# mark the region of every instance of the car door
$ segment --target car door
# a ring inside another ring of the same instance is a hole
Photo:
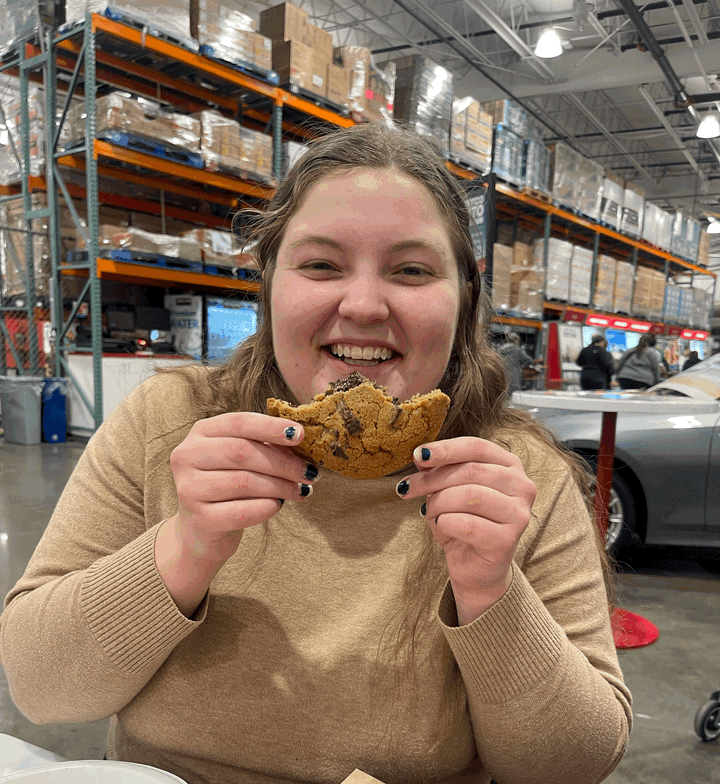
[[[706,492],[705,517],[705,530],[709,533],[714,532],[720,536],[720,417],[715,424],[709,457]]]

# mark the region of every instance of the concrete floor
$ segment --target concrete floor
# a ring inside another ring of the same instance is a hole
[[[619,654],[624,675],[634,698],[635,723],[629,750],[615,772],[606,780],[614,784],[720,784],[720,742],[702,743],[693,733],[693,718],[713,689],[720,689],[720,554],[672,548],[634,548],[625,552],[619,576],[620,606],[644,615],[661,629],[659,641],[645,648],[623,651]],[[5,443],[0,438],[0,596],[4,596],[21,575],[69,475],[83,451],[84,443],[71,441],[63,445],[19,446]],[[10,698],[4,674],[0,667],[0,730],[71,759],[99,759],[103,758],[107,721],[76,725],[35,726],[18,713]]]

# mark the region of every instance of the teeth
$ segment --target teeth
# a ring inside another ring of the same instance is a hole
[[[364,347],[342,344],[332,344],[329,348],[333,354],[340,358],[344,358],[366,362],[390,359],[393,355],[393,351],[387,348],[381,347]]]

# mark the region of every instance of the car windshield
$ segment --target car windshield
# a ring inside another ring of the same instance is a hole
[[[691,397],[697,399],[720,399],[720,354],[716,354],[689,369],[661,382],[648,390],[648,394],[661,395],[669,395]]]

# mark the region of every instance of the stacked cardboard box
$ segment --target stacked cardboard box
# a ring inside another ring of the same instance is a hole
[[[552,165],[551,192],[554,200],[575,210],[595,221],[599,220],[604,180],[604,171],[602,167],[584,157],[564,143],[556,143],[552,149]]]
[[[159,105],[154,102],[122,92],[116,92],[96,99],[96,131],[98,135],[108,131],[118,131],[139,136],[192,152],[200,152],[200,121],[188,115],[162,111]],[[76,140],[84,138],[86,114],[82,102],[71,107],[67,116],[67,123],[63,135],[67,145],[72,145]]]
[[[692,218],[688,218],[686,226],[685,251],[686,255],[685,258],[694,263],[697,259],[698,255],[698,250],[701,233],[701,227],[699,222]]]
[[[262,182],[270,182],[272,178],[272,141],[271,136],[242,127],[239,123],[212,110],[207,110],[195,115],[201,127],[201,141],[200,150],[206,168],[212,171],[223,171],[242,176],[247,176]]]
[[[208,47],[211,51],[212,56],[222,60],[249,64],[267,71],[272,70],[272,44],[269,38],[256,32],[256,21],[238,8],[233,7],[228,0],[190,0],[190,32],[200,46]]]
[[[450,136],[450,153],[480,172],[485,175],[490,171],[492,156],[493,123],[490,115],[482,111],[479,103],[470,97],[453,100]]]
[[[688,287],[679,287],[679,300],[677,321],[680,325],[689,326],[691,322],[694,312],[694,298],[693,289]]]
[[[667,322],[673,323],[677,322],[678,318],[680,303],[680,290],[672,281],[668,281],[665,290],[665,299],[663,311],[663,320]]]
[[[101,224],[99,228],[99,252],[102,256],[112,250],[126,250],[158,256],[164,256],[192,261],[201,262],[201,255],[199,246],[189,238],[149,232],[135,227]]]
[[[669,250],[672,243],[672,222],[673,216],[663,210],[651,202],[647,201],[644,206],[644,216],[641,237],[649,243],[663,249]]]
[[[688,290],[692,292],[692,311],[690,317],[690,325],[703,329],[710,329],[713,309],[712,293],[698,288],[693,288]]]
[[[406,121],[420,134],[430,140],[442,151],[447,152],[449,144],[453,96],[453,74],[448,70],[419,55],[410,55],[390,61],[395,64],[396,72],[394,107],[394,118]]]
[[[570,243],[556,238],[548,238],[547,269],[545,277],[545,296],[550,299],[568,301],[570,289],[571,266],[574,246]],[[534,246],[534,253],[536,266],[541,267],[544,250],[544,239],[539,239]]]
[[[701,231],[698,246],[697,265],[702,267],[707,268],[709,261],[709,248],[710,238],[706,231]]]
[[[520,187],[523,183],[523,139],[510,128],[502,125],[496,125],[494,134],[492,171],[511,183]]]
[[[272,41],[272,55],[273,69],[278,72],[281,85],[292,85],[323,97],[328,97],[328,66],[333,65],[333,43],[331,33],[311,24],[306,11],[290,3],[282,3],[261,12],[259,22],[259,32]],[[338,77],[333,74],[334,80],[333,93],[337,91]]]
[[[664,308],[666,282],[664,273],[657,270],[650,270],[650,289],[648,313],[648,318],[659,321],[662,320]]]
[[[618,263],[616,259],[605,255],[599,255],[597,261],[595,287],[593,302],[594,307],[600,310],[609,312],[613,310],[614,304],[614,297],[616,270]]]
[[[550,151],[541,140],[527,139],[523,142],[522,165],[523,183],[528,187],[549,195]]]
[[[492,102],[484,103],[481,108],[490,115],[494,125],[502,125],[511,130],[520,137],[524,139],[528,134],[528,119],[527,112],[513,101],[509,99],[505,99]]]
[[[608,224],[610,228],[619,231],[621,225],[624,194],[624,181],[619,177],[610,171],[606,171],[603,183],[599,220],[604,223]]]
[[[66,16],[69,23],[83,21],[87,12],[102,14],[110,7],[112,11],[127,19],[135,21],[146,27],[151,34],[158,33],[171,38],[196,51],[199,44],[190,36],[190,8],[188,0],[164,0],[159,4],[150,4],[141,0],[81,0],[66,0]]]
[[[496,243],[493,247],[493,270],[491,298],[493,307],[498,310],[510,310],[511,302],[511,289],[513,257],[514,253],[513,248]]]
[[[207,266],[234,267],[247,266],[243,261],[243,249],[241,240],[233,233],[212,229],[194,229],[182,234],[183,238],[192,241],[199,249],[203,263]]]
[[[620,227],[620,231],[625,234],[635,237],[640,237],[642,229],[644,217],[645,193],[643,189],[631,182],[626,182],[624,191],[623,202],[623,209]]]
[[[652,270],[646,267],[638,266],[636,270],[631,313],[637,316],[649,317],[651,288]]]
[[[632,312],[632,289],[634,277],[633,269],[633,265],[627,262],[617,261],[614,293],[614,299],[613,310],[620,313],[629,314]]]
[[[347,104],[356,121],[366,121],[375,122],[392,120],[394,113],[394,101],[396,78],[396,68],[393,62],[378,65],[368,48],[357,46],[337,47],[334,51],[335,62],[344,68],[348,79],[348,97]]]
[[[511,270],[511,285],[510,306],[512,311],[517,311],[528,317],[541,317],[543,313],[544,291],[544,269],[536,263],[532,245],[516,241],[513,246],[513,264]]]
[[[594,253],[592,249],[585,248],[576,245],[573,248],[570,291],[569,296],[569,301],[574,304],[590,305],[593,259]]]

